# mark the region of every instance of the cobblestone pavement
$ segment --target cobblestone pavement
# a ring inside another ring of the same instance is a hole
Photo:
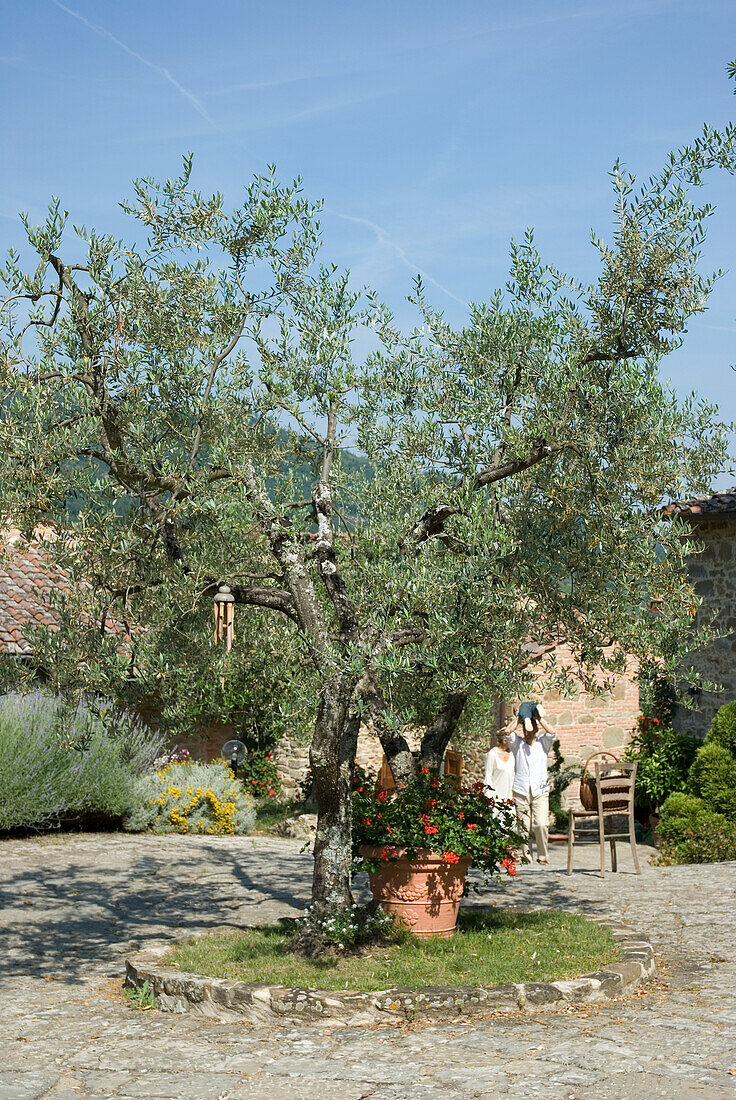
[[[140,945],[169,939],[176,930],[269,921],[303,907],[308,895],[311,862],[294,841],[259,838],[161,838],[98,834],[0,842],[2,921],[0,935],[0,1100],[88,1100],[148,1098],[206,1100],[317,1100],[485,1098],[510,1095],[595,1100],[734,1097],[736,1082],[736,864],[657,869],[644,864],[641,878],[633,874],[628,853],[620,857],[620,873],[602,878],[594,870],[598,847],[579,847],[573,877],[563,875],[564,851],[553,846],[550,868],[524,868],[518,882],[490,892],[484,900],[522,907],[560,906],[593,915],[619,915],[650,934],[658,953],[659,979],[640,994],[594,1009],[588,1007],[555,1014],[377,1027],[278,1027],[267,1029],[130,1009],[119,994],[124,955]]]

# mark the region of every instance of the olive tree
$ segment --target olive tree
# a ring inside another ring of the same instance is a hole
[[[601,273],[584,286],[543,262],[530,235],[512,247],[509,282],[486,302],[471,305],[465,326],[455,330],[415,287],[418,328],[405,336],[371,292],[352,289],[346,273],[319,263],[319,210],[269,172],[248,185],[242,205],[228,212],[222,195],[203,196],[191,186],[191,160],[174,181],[139,180],[126,210],[135,225],[125,241],[79,226],[70,234],[57,201],[41,227],[23,222],[37,265],[28,270],[12,252],[4,271],[0,436],[3,521],[43,534],[48,551],[71,575],[69,591],[58,595],[61,629],[47,640],[61,677],[80,677],[79,662],[62,655],[84,651],[81,676],[97,686],[173,676],[170,656],[151,653],[151,641],[165,636],[166,620],[184,622],[203,654],[214,652],[204,622],[219,584],[229,584],[246,629],[229,656],[212,662],[213,677],[227,679],[227,662],[248,670],[263,638],[283,665],[283,693],[312,703],[311,762],[318,808],[312,901],[321,910],[350,904],[350,790],[359,726],[371,719],[398,782],[410,781],[417,765],[404,733],[410,724],[422,726],[421,759],[435,765],[460,724],[485,722],[491,702],[523,691],[531,678],[530,656],[568,643],[583,684],[616,674],[630,658],[661,655],[690,622],[694,599],[681,565],[689,546],[675,523],[662,524],[656,507],[663,498],[705,488],[724,460],[724,435],[711,406],[692,398],[680,403],[658,376],[658,364],[681,340],[690,316],[704,309],[713,280],[698,271],[698,254],[710,208],[693,203],[689,190],[714,163],[731,168],[734,133],[706,131],[642,188],[618,168],[613,173],[615,227],[610,244],[594,237]],[[570,677],[549,663],[547,683]],[[662,611],[648,613],[655,593]]]

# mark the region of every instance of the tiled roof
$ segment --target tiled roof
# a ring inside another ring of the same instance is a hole
[[[665,514],[693,516],[722,514],[727,513],[736,513],[736,486],[729,489],[701,496],[697,496],[687,500],[674,501],[662,509]]]
[[[57,627],[57,617],[48,604],[47,596],[50,591],[68,587],[68,579],[65,573],[53,565],[42,547],[36,542],[28,542],[13,533],[0,538],[2,557],[0,564],[0,654],[24,655],[32,653],[32,648],[25,634],[29,627],[38,626]]]

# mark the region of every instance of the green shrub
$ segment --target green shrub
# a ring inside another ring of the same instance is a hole
[[[659,829],[662,841],[658,862],[663,865],[716,862],[736,859],[736,824],[725,816],[710,809],[704,800],[688,793],[674,793],[668,798],[662,808],[662,815]]]
[[[736,758],[736,701],[720,707],[714,716],[711,727],[705,739],[705,745],[713,744],[718,745],[727,750],[732,757]]]
[[[659,833],[663,841],[679,842],[694,825],[713,823],[719,824],[726,819],[709,809],[703,800],[687,793],[679,792],[669,796],[662,807],[659,828]]]
[[[658,720],[642,716],[638,721],[638,728],[625,752],[625,760],[638,762],[635,798],[637,806],[646,809],[662,805],[669,795],[686,789],[688,782],[688,774],[700,741],[668,727],[661,727]]]
[[[549,800],[549,810],[553,814],[556,828],[565,832],[569,826],[569,811],[562,809],[562,800],[564,793],[572,782],[580,779],[582,772],[582,766],[566,764],[558,741],[554,741],[552,746],[553,758],[548,770],[550,783]]]
[[[151,830],[160,833],[172,832],[226,835],[252,833],[255,824],[256,814],[253,799],[223,760],[208,764],[188,762],[173,763],[164,768],[141,777],[136,784],[135,803],[125,822],[125,828],[131,831]]]
[[[4,696],[0,701],[0,829],[48,827],[70,817],[99,814],[122,818],[133,806],[136,777],[148,768],[161,746],[160,740],[127,719],[110,713],[95,712],[84,706],[69,706],[56,697],[36,694],[31,696]]]
[[[255,798],[278,800],[281,790],[281,783],[272,749],[256,749],[248,752],[243,763],[239,768],[239,775],[242,779],[245,786]]]
[[[702,798],[709,809],[716,812],[736,817],[736,758],[722,745],[711,742],[702,746],[698,749],[689,774],[688,787],[690,793]]]

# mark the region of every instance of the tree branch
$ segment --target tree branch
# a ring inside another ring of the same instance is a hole
[[[422,740],[420,750],[420,756],[422,763],[434,770],[439,768],[446,749],[455,730],[467,700],[467,694],[463,692],[448,692],[432,724],[428,726]]]
[[[314,552],[321,578],[337,615],[340,633],[344,641],[352,640],[357,634],[357,619],[354,607],[348,597],[345,583],[338,566],[334,546],[333,509],[330,480],[337,430],[337,418],[335,409],[331,403],[328,412],[327,434],[323,442],[323,458],[320,476],[312,494],[318,529]]]
[[[295,604],[291,594],[287,591],[267,586],[249,585],[251,586],[233,585],[230,589],[236,604],[255,606],[275,610],[283,614],[293,622],[299,625]]]
[[[215,356],[211,364],[207,380],[200,404],[200,414],[188,462],[188,467],[190,471],[194,469],[197,457],[201,448],[203,432],[202,427],[202,415],[204,411],[204,407],[209,398],[219,367],[234,349],[242,335],[247,318],[250,312],[251,299],[247,298],[245,307],[231,339],[223,350]]]
[[[500,481],[538,465],[551,456],[568,448],[571,444],[566,442],[558,443],[550,443],[542,437],[533,442],[530,452],[526,456],[512,459],[487,468],[476,474],[473,480],[473,489],[477,490]],[[432,537],[441,533],[447,520],[454,515],[460,514],[462,510],[459,506],[444,502],[425,512],[415,526],[399,542],[399,549],[405,553]],[[464,484],[463,478],[448,489],[448,497],[457,493]]]

